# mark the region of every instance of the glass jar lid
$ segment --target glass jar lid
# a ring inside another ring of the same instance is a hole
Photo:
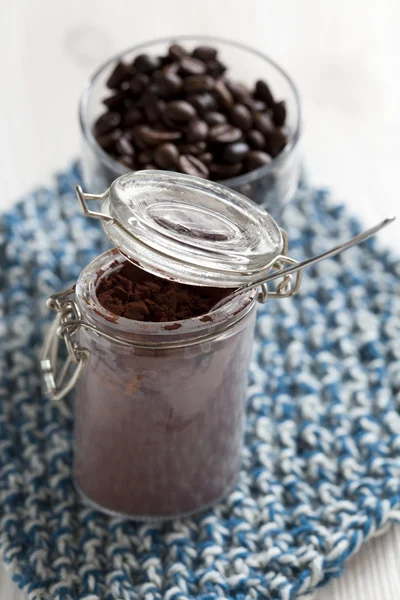
[[[271,216],[245,197],[221,185],[199,178],[176,173],[149,170],[125,174],[114,181],[107,192],[101,196],[81,194],[80,201],[87,215],[100,218],[106,234],[116,247],[131,261],[145,270],[163,278],[189,284],[222,287],[236,287],[250,283],[269,271],[271,264],[282,251],[283,239],[281,231]],[[102,213],[92,213],[87,208],[86,199],[102,200]]]

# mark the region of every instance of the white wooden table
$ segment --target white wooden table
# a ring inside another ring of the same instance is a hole
[[[0,210],[4,210],[35,185],[48,182],[52,172],[65,166],[78,152],[77,102],[84,82],[96,65],[113,52],[146,39],[184,33],[218,35],[246,42],[269,53],[291,73],[302,91],[306,116],[305,155],[314,182],[332,187],[369,225],[389,213],[400,215],[398,181],[400,150],[400,3],[396,0],[371,1],[359,0],[283,0],[279,2],[267,0],[190,0],[132,2],[128,0],[71,0],[67,2],[16,0],[0,0],[0,169],[1,181]],[[394,600],[400,597],[400,527],[394,526],[389,533],[367,544],[349,563],[344,575],[317,594],[317,600]],[[17,590],[8,573],[0,569],[0,600],[23,599],[25,595]],[[385,242],[400,250],[400,225],[396,224],[384,232]]]

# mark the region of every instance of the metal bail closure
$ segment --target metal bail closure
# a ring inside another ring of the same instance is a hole
[[[74,293],[74,286],[49,298],[47,302],[48,308],[56,311],[56,316],[46,336],[40,364],[42,373],[45,392],[52,400],[59,401],[72,390],[81,374],[86,362],[90,356],[89,350],[80,347],[73,339],[82,324],[81,317],[78,306],[69,296]],[[56,376],[58,364],[59,346],[61,338],[64,340],[67,350],[67,356],[61,368],[60,373]],[[71,374],[71,365],[75,365],[74,369]],[[69,379],[65,381],[68,375]]]

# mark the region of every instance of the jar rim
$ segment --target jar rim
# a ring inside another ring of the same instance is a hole
[[[97,297],[96,290],[101,279],[113,272],[120,269],[128,259],[119,252],[115,247],[93,259],[81,272],[78,278],[75,289],[76,300],[83,317],[94,324],[115,334],[143,339],[152,336],[164,342],[189,336],[201,338],[210,334],[223,331],[244,318],[252,309],[256,303],[258,292],[255,288],[234,298],[213,312],[211,319],[205,318],[210,316],[210,313],[187,319],[169,322],[159,322],[137,321],[113,314],[101,305]],[[181,327],[172,329],[171,326],[178,323]]]
[[[132,52],[141,50],[149,46],[164,43],[181,42],[185,40],[190,41],[223,43],[247,52],[262,59],[275,69],[285,80],[291,89],[296,103],[297,117],[294,130],[287,145],[269,164],[257,168],[248,173],[216,182],[229,187],[234,187],[252,182],[272,172],[294,152],[298,145],[303,131],[304,120],[300,93],[294,81],[278,63],[261,51],[240,42],[217,36],[191,35],[182,34],[175,36],[169,36],[146,41],[129,47],[113,55],[101,64],[87,81],[79,102],[79,121],[81,130],[85,138],[94,151],[99,157],[112,171],[122,175],[127,172],[126,168],[106,153],[97,142],[91,128],[88,117],[88,108],[91,91],[96,82],[105,70],[116,61],[121,60],[126,55]]]

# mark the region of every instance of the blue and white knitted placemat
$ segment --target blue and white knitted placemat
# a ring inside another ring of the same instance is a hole
[[[0,219],[0,542],[5,562],[12,566],[15,581],[34,599],[174,600],[232,598],[239,600],[303,598],[341,572],[346,559],[358,550],[364,541],[400,516],[400,264],[374,240],[306,272],[300,294],[293,299],[270,301],[260,309],[250,378],[247,438],[240,483],[227,499],[205,514],[160,525],[129,522],[104,516],[82,505],[71,482],[72,422],[70,403],[51,404],[41,393],[38,365],[39,348],[50,317],[45,306],[46,296],[73,283],[84,266],[107,246],[100,224],[82,217],[72,189],[79,177],[76,167],[58,176],[55,189],[34,192]],[[286,216],[291,255],[298,259],[320,252],[360,231],[357,223],[323,191],[300,189]]]

